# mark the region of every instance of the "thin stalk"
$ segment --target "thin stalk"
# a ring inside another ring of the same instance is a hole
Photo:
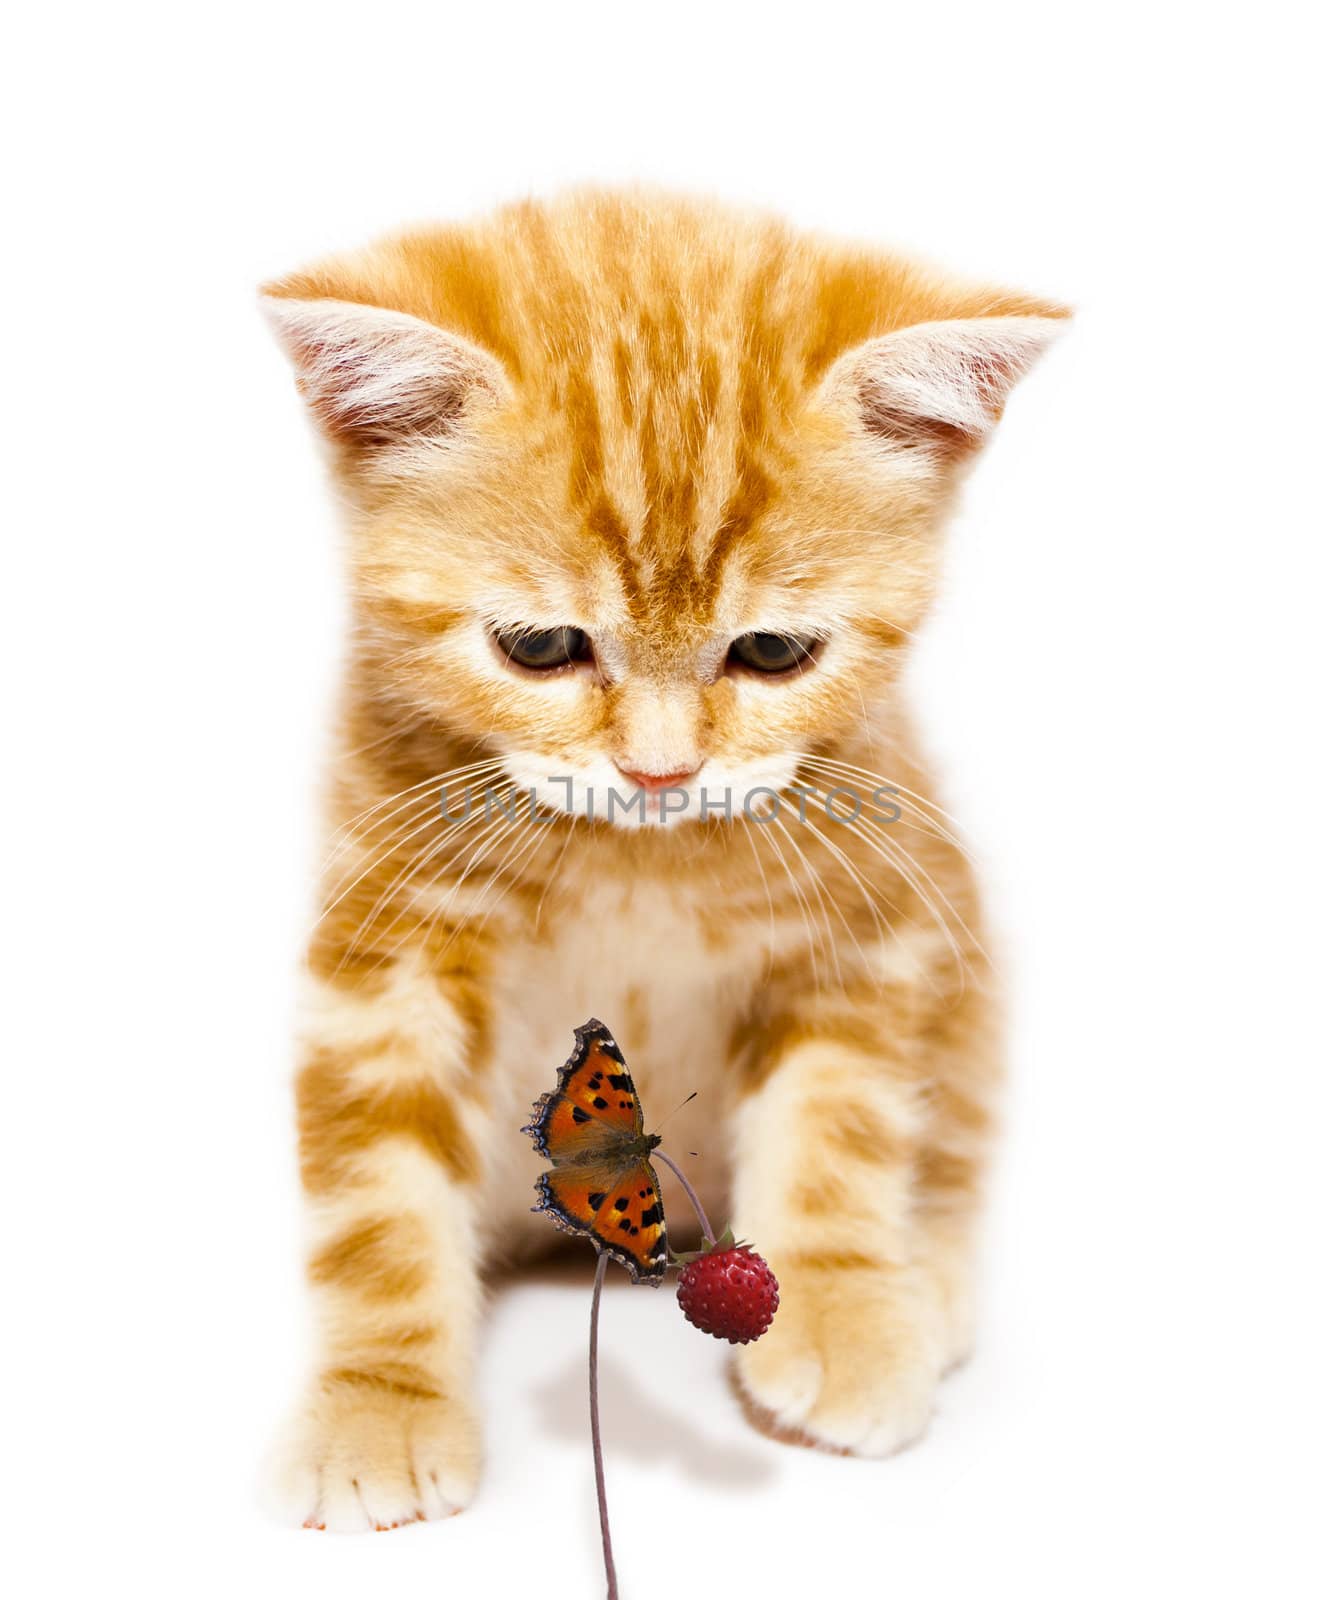
[[[684,1190],[694,1209],[700,1224],[706,1245],[711,1249],[715,1243],[715,1236],[698,1196],[685,1174],[676,1162],[658,1147],[653,1153],[654,1159],[662,1160],[673,1173]]]
[[[599,1249],[596,1265],[592,1297],[589,1350],[589,1406],[595,1477],[607,1587],[607,1600],[618,1600],[619,1594],[611,1541],[601,1438],[598,1387],[598,1350],[600,1301],[609,1257]],[[694,1208],[707,1246],[713,1248],[715,1236],[698,1196],[685,1174],[673,1159],[659,1149],[654,1153],[674,1174]]]
[[[607,1580],[607,1600],[618,1600],[618,1589],[610,1535],[601,1439],[598,1394],[598,1340],[600,1303],[608,1256],[599,1250],[595,1273],[592,1300],[589,1353],[589,1385],[591,1432],[604,1561]]]

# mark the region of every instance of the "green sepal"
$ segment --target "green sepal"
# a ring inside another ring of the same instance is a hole
[[[730,1225],[715,1240],[711,1246],[706,1246],[698,1250],[678,1253],[670,1252],[667,1258],[669,1266],[678,1269],[709,1255],[745,1247],[744,1241],[737,1241]]]

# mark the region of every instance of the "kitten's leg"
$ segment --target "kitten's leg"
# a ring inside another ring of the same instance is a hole
[[[297,1086],[303,1179],[311,1220],[308,1272],[317,1312],[317,1364],[308,1395],[275,1452],[269,1484],[275,1508],[287,1519],[350,1532],[448,1515],[469,1501],[479,1466],[479,1434],[471,1393],[474,1331],[480,1306],[473,1213],[479,1163],[476,1107],[461,1093],[468,1031],[445,986],[424,971],[400,962],[371,992],[326,981],[317,991]]]
[[[999,1009],[994,996],[975,979],[961,997],[937,1012],[920,1043],[921,1066],[930,1085],[930,1122],[917,1165],[917,1254],[936,1300],[940,1321],[943,1357],[946,1372],[967,1359],[974,1345],[976,1317],[976,1259],[984,1186],[993,1131],[992,1109],[1003,1068]]]
[[[900,1008],[879,998],[879,1023],[867,1029],[867,996],[840,1018],[822,1007],[768,1047],[751,1065],[752,1089],[738,1111],[735,1206],[737,1234],[753,1239],[772,1265],[780,1283],[780,1310],[767,1335],[739,1352],[738,1374],[746,1395],[779,1423],[825,1445],[874,1456],[890,1453],[915,1439],[928,1423],[938,1379],[957,1353],[956,1316],[967,1317],[969,1220],[945,1207],[923,1228],[921,1181],[934,1146],[937,1090],[929,1030],[923,1034],[917,996]]]

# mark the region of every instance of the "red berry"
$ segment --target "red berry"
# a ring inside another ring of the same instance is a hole
[[[752,1342],[768,1329],[779,1304],[778,1282],[764,1259],[745,1246],[710,1251],[688,1262],[679,1272],[677,1298],[686,1318],[698,1329],[734,1344]]]

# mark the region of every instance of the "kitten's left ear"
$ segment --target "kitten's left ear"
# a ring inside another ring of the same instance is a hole
[[[852,349],[839,358],[824,380],[823,395],[841,407],[854,406],[861,427],[878,441],[944,459],[961,456],[983,444],[1001,414],[1012,387],[1063,329],[1062,318],[1036,315],[1013,315],[926,322],[902,328]]]
[[[473,343],[410,314],[336,299],[303,299],[265,292],[261,304],[297,371],[298,386],[322,429],[336,442],[356,448],[372,449],[424,439],[442,439],[460,431],[469,412],[479,405],[492,405],[509,394],[509,382],[499,361]]]

